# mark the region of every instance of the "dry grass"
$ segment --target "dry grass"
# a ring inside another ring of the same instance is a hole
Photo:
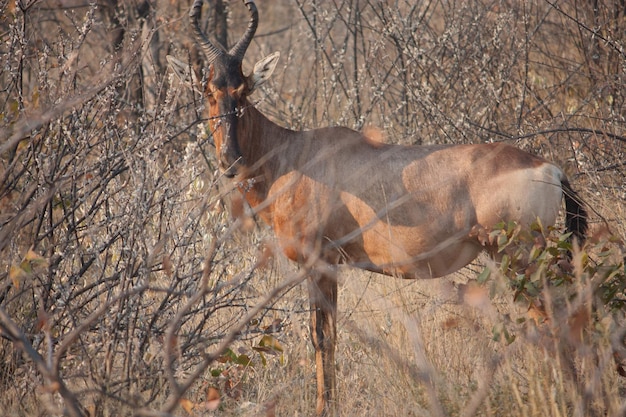
[[[211,140],[205,137],[200,98],[176,83],[167,69],[165,55],[172,54],[198,69],[202,62],[187,30],[187,3],[160,1],[146,13],[137,2],[102,2],[97,9],[82,1],[0,1],[0,55],[7,58],[0,69],[0,344],[0,409],[8,416],[63,415],[130,415],[311,416],[315,397],[313,353],[308,334],[308,304],[303,271],[279,256],[270,231],[247,216],[215,169]],[[548,322],[537,325],[527,317],[527,304],[513,302],[508,276],[494,272],[484,288],[471,286],[488,261],[483,260],[451,276],[434,281],[407,281],[349,269],[341,270],[337,357],[341,416],[626,416],[626,385],[616,372],[612,352],[623,348],[624,310],[607,308],[593,294],[611,265],[619,267],[615,277],[624,278],[621,241],[626,237],[624,52],[624,9],[603,3],[596,13],[587,3],[509,2],[412,2],[283,0],[271,6],[259,1],[261,23],[243,68],[269,52],[280,51],[282,61],[271,85],[257,96],[259,108],[282,125],[296,128],[343,124],[356,128],[381,127],[386,141],[404,143],[456,143],[506,140],[560,163],[591,209],[592,229],[599,238],[608,238],[605,222],[615,238],[605,244],[613,256],[593,275],[578,268],[573,284],[545,292]],[[248,19],[239,2],[232,2],[230,39],[236,39]],[[602,244],[589,248],[591,264],[602,259]],[[226,208],[232,198],[241,210],[232,217]],[[612,301],[625,298],[623,280]]]
[[[509,416],[608,415],[621,416],[624,411],[624,382],[615,372],[609,332],[620,322],[612,322],[609,316],[603,318],[580,344],[573,344],[566,329],[516,321],[527,318],[524,309],[512,304],[508,296],[494,302],[485,297],[467,302],[459,299],[459,287],[468,278],[460,275],[456,286],[453,277],[434,281],[404,281],[353,271],[344,271],[340,295],[339,342],[337,356],[341,412],[345,416],[368,415],[374,416],[395,415],[420,416],[443,415]],[[306,340],[304,318],[280,335],[282,343],[293,347],[284,364],[272,370],[268,369],[257,383],[272,388],[256,402],[277,402],[276,415],[309,415],[313,397],[312,351]],[[504,324],[517,339],[510,344],[503,340],[494,340],[494,330]],[[569,317],[560,311],[553,314],[558,317]],[[583,405],[588,395],[591,409]]]

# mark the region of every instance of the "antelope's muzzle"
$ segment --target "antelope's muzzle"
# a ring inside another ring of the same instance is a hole
[[[231,178],[237,175],[237,174],[244,165],[243,157],[241,153],[237,139],[236,120],[234,122],[230,120],[224,120],[223,123],[224,140],[220,154],[219,159],[220,166],[225,176]]]

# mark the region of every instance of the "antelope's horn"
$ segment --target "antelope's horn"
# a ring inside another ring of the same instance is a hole
[[[239,61],[243,61],[244,56],[247,49],[250,44],[255,33],[258,25],[258,11],[256,6],[253,0],[243,0],[249,11],[250,15],[250,20],[246,31],[240,40],[233,46],[229,52],[230,55],[237,58]]]
[[[201,30],[199,25],[199,21],[201,14],[202,0],[194,0],[194,2],[189,13],[190,23],[197,41],[202,47],[205,53],[207,59],[210,64],[217,58],[223,55],[224,51],[216,47]]]

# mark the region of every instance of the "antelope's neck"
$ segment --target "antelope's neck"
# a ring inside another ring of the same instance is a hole
[[[295,132],[277,125],[266,117],[251,104],[246,109],[241,117],[239,128],[239,144],[247,169],[245,174],[238,186],[248,202],[254,208],[258,208],[260,213],[264,220],[268,221],[270,206],[266,200],[267,194],[275,180],[280,176],[281,166],[285,156],[288,152],[287,148],[294,144],[292,140]]]

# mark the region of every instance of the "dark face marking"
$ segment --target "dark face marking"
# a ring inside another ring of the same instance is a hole
[[[234,177],[245,163],[238,140],[238,124],[241,113],[241,108],[246,104],[247,86],[246,79],[242,73],[240,63],[233,58],[226,55],[215,61],[212,65],[206,93],[209,104],[209,114],[220,167],[228,177]]]

